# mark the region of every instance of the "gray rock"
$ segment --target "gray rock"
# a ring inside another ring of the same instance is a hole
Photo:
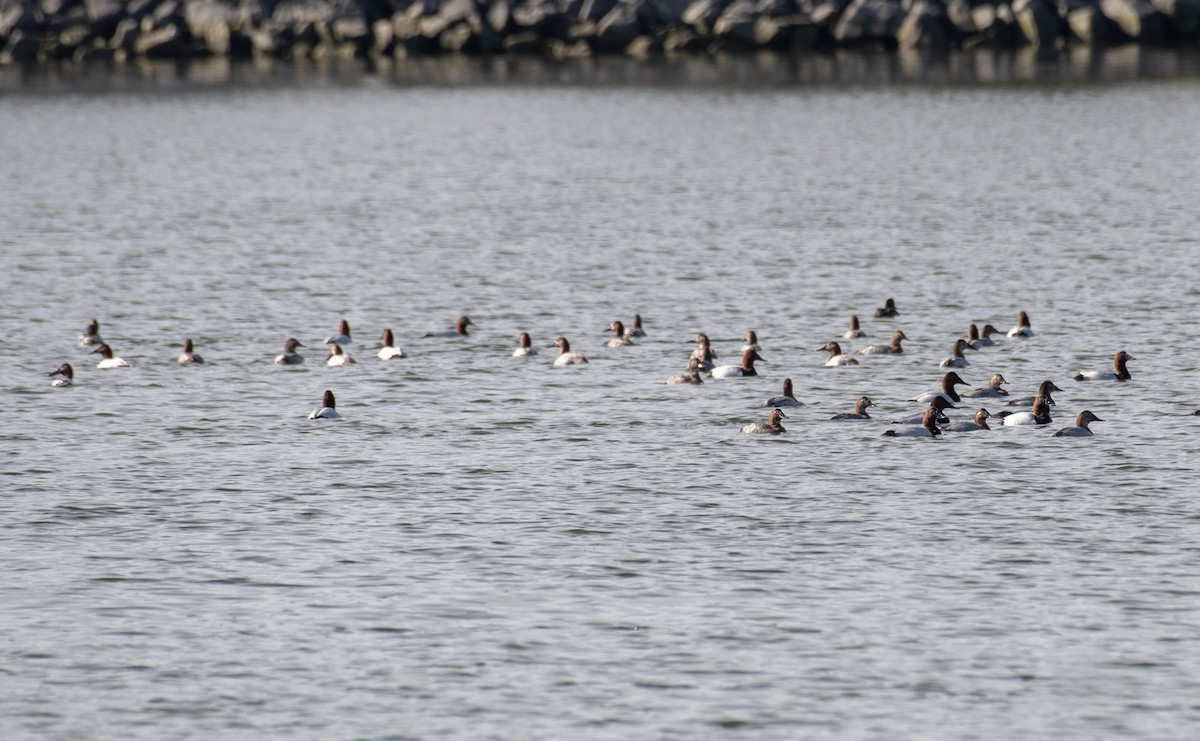
[[[1151,0],[1152,4],[1166,18],[1171,38],[1178,42],[1191,42],[1200,41],[1200,0]]]
[[[1101,12],[1097,6],[1087,6],[1069,10],[1065,17],[1073,38],[1086,45],[1103,46],[1125,43],[1130,40],[1120,27]]]
[[[951,49],[955,36],[955,29],[944,6],[939,3],[928,0],[917,0],[912,5],[897,31],[897,42],[904,48],[944,51]]]
[[[692,27],[701,35],[708,36],[713,35],[713,27],[717,20],[733,0],[694,0],[684,11],[681,16],[681,21],[685,24]]]
[[[231,5],[213,0],[189,0],[184,7],[184,20],[191,36],[209,53],[216,56],[225,56],[229,54],[231,46],[230,20],[233,14]]]
[[[1100,0],[1100,11],[1117,25],[1131,38],[1145,44],[1160,44],[1165,42],[1167,37],[1167,28],[1166,17],[1157,11],[1149,0]]]
[[[833,28],[833,36],[840,44],[851,45],[894,40],[905,14],[899,3],[894,0],[854,0],[843,13]]]
[[[624,50],[642,33],[641,23],[634,6],[627,4],[614,5],[611,11],[597,22],[595,28],[595,43],[599,49]]]
[[[1036,48],[1055,48],[1064,36],[1064,23],[1058,14],[1057,9],[1049,0],[1013,0],[1012,11],[1027,42]]]

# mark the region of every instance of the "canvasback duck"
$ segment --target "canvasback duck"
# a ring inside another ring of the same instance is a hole
[[[944,413],[944,409],[956,409],[955,405],[943,396],[937,396],[930,400],[927,409],[931,408],[935,410],[935,419],[938,424],[948,424],[949,420]],[[910,424],[923,424],[924,416],[926,410],[922,410],[922,412],[893,421],[893,424],[909,425]]]
[[[1000,387],[1007,382],[1001,374],[993,374],[989,379],[985,387],[963,392],[959,395],[964,398],[993,398],[1007,396],[1008,392]]]
[[[902,354],[903,350],[900,341],[909,339],[903,331],[897,330],[891,334],[889,345],[869,345],[858,350],[856,354],[868,355],[885,354]]]
[[[405,357],[405,353],[402,349],[395,347],[394,334],[390,328],[385,328],[381,333],[381,338],[382,346],[377,355],[378,359],[385,360],[400,359]]]
[[[968,349],[968,341],[961,339],[956,340],[952,348],[951,356],[940,363],[938,367],[947,368],[951,367],[956,368],[968,367],[970,364],[963,354],[964,350]]]
[[[941,431],[936,423],[937,411],[931,407],[925,411],[921,425],[907,425],[885,431],[882,436],[891,437],[934,437],[940,435]]]
[[[470,326],[475,326],[468,316],[463,315],[457,319],[453,328],[437,332],[427,332],[422,336],[429,338],[450,338],[465,337],[469,336],[467,328]]]
[[[104,344],[104,340],[99,336],[99,324],[97,320],[93,318],[87,325],[85,329],[78,338],[78,344],[81,346],[95,346]]]
[[[615,334],[605,343],[606,347],[614,348],[619,347],[629,346],[634,344],[628,335],[626,335],[625,326],[620,320],[611,323],[607,329]]]
[[[785,407],[797,407],[802,405],[795,397],[793,391],[793,385],[790,378],[784,378],[782,386],[781,395],[772,397],[765,401],[761,406],[778,408]]]
[[[64,363],[48,374],[50,377],[61,376],[52,381],[51,386],[58,387],[64,387],[73,385],[74,374],[73,367],[68,363]]]
[[[337,333],[326,338],[323,342],[325,344],[334,344],[343,345],[351,343],[351,330],[350,326],[346,320],[342,320],[339,324]]]
[[[559,354],[554,361],[554,365],[558,367],[587,364],[589,360],[581,353],[571,351],[569,341],[564,337],[558,337],[553,345],[559,349]]]
[[[189,338],[184,340],[183,349],[182,354],[178,356],[177,360],[178,364],[184,365],[199,364],[204,364],[204,359],[194,352],[193,340]]]
[[[323,395],[322,404],[321,408],[312,411],[308,417],[309,420],[318,419],[338,419],[340,416],[336,409],[336,402],[332,391],[326,390]]]
[[[852,366],[859,364],[857,360],[849,355],[843,354],[840,344],[835,341],[831,341],[817,351],[827,351],[831,354],[824,364],[827,367]]]
[[[1074,380],[1079,381],[1127,381],[1132,379],[1125,362],[1137,359],[1120,350],[1113,358],[1113,371],[1093,371],[1081,372],[1074,376]]]
[[[844,339],[853,339],[865,336],[864,335],[860,328],[859,320],[857,315],[851,315],[849,322],[849,329],[845,331],[842,335]]]
[[[633,320],[633,325],[625,330],[625,336],[632,338],[646,336],[642,323],[642,319],[640,314],[635,313]]]
[[[329,349],[329,354],[327,358],[326,365],[330,367],[335,367],[346,366],[356,364],[356,361],[347,353],[343,349],[339,343],[331,343]]]
[[[992,416],[985,408],[980,408],[974,414],[972,420],[966,421],[961,421],[948,424],[941,427],[943,432],[965,432],[987,430],[991,429],[986,420]]]
[[[531,338],[528,333],[523,332],[518,335],[518,346],[512,353],[512,357],[525,357],[537,355],[537,351],[532,345]]]
[[[875,310],[873,314],[874,318],[888,318],[898,316],[899,314],[893,298],[887,298],[884,306]]]
[[[699,369],[700,361],[693,357],[689,359],[688,369],[686,373],[669,377],[665,382],[670,385],[689,384],[703,384]]]
[[[304,346],[296,338],[289,338],[285,343],[283,352],[274,359],[274,364],[289,365],[296,365],[304,363],[304,358],[296,352],[296,348]]]
[[[1050,380],[1045,380],[1039,384],[1036,395],[1031,397],[1025,397],[1008,401],[1006,406],[1025,407],[1032,407],[1037,398],[1044,398],[1050,406],[1057,406],[1050,393],[1063,391]]]
[[[971,323],[968,327],[966,342],[968,349],[978,349],[977,344],[980,338],[979,329],[975,323]]]
[[[1022,311],[1019,313],[1017,326],[1012,329],[1008,332],[1007,336],[1011,338],[1016,337],[1033,337],[1033,333],[1030,320],[1026,312]]]
[[[761,348],[758,343],[758,338],[756,332],[753,330],[748,330],[743,337],[744,344],[740,350],[743,353],[751,349],[755,350],[755,352],[761,352]]]
[[[830,418],[831,421],[860,420],[865,420],[871,418],[866,409],[875,405],[867,396],[861,396],[856,401],[853,412],[849,413],[840,413],[835,415]]]
[[[955,371],[950,371],[943,376],[939,386],[939,390],[925,393],[909,400],[921,403],[927,403],[936,397],[941,396],[952,402],[958,403],[961,399],[954,386],[960,385],[969,386]]]
[[[1002,425],[1007,426],[1040,425],[1048,424],[1052,421],[1050,415],[1050,406],[1044,397],[1038,397],[1034,402],[1032,410],[1014,413],[1003,416]]]
[[[691,354],[691,358],[696,358],[699,362],[699,370],[702,372],[710,372],[715,366],[716,352],[712,350],[708,336],[702,333],[696,335],[690,342],[700,345]]]
[[[741,377],[751,377],[759,375],[754,366],[755,361],[768,362],[752,348],[744,351],[740,365],[726,365],[715,367],[710,373],[710,377],[718,379]]]
[[[1090,437],[1094,435],[1090,430],[1089,426],[1091,422],[1096,422],[1105,421],[1095,415],[1090,410],[1085,410],[1076,415],[1075,426],[1062,429],[1055,433],[1055,437]]]
[[[129,364],[124,360],[115,356],[112,350],[108,344],[100,344],[91,354],[100,354],[103,358],[97,363],[97,368],[102,369],[112,369],[116,368],[129,367]]]
[[[740,428],[740,433],[759,434],[771,434],[776,435],[786,431],[779,422],[787,416],[780,409],[776,408],[771,411],[767,422],[758,421],[746,425]]]
[[[972,344],[973,349],[981,349],[985,347],[989,347],[994,345],[995,341],[991,339],[991,335],[1000,333],[992,324],[986,324],[979,330],[980,336]]]

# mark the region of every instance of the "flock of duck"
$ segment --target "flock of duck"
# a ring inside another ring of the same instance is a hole
[[[946,371],[937,389],[909,400],[926,406],[921,412],[895,421],[884,437],[936,437],[946,433],[991,430],[988,420],[998,420],[1003,426],[1051,424],[1052,393],[1063,391],[1049,379],[1042,382],[1033,396],[1010,399],[1003,374],[992,374],[984,387],[960,392],[958,386],[969,386],[954,369]],[[705,376],[718,379],[758,376],[755,363],[764,361],[755,331],[746,332],[739,363],[718,365],[709,337],[701,332],[690,340],[697,346],[690,354],[685,372],[667,379],[666,384],[702,384]],[[817,349],[830,354],[824,364],[830,367],[859,365],[859,357],[902,354],[906,334],[894,329],[887,345],[868,345],[848,354],[836,340]],[[785,378],[780,395],[768,399],[761,405],[771,409],[767,419],[740,427],[742,434],[783,434],[784,409],[803,405],[795,396],[791,379]],[[995,344],[991,336],[1002,334],[992,325],[969,325],[967,337],[954,340],[950,356],[939,364],[944,369],[968,367],[967,352],[982,350]],[[78,339],[78,344],[101,356],[96,368],[105,370],[129,367],[101,337],[98,320],[92,319]],[[352,365],[356,363],[345,347],[352,343],[350,324],[343,319],[336,332],[323,341],[328,347],[325,364],[332,367]],[[1080,372],[1073,377],[1077,381],[1130,381],[1127,362],[1135,359],[1122,350],[1114,356],[1112,370]],[[616,320],[607,327],[612,336],[604,345],[613,348],[635,344],[635,339],[646,336],[640,315],[634,314],[632,326]],[[951,422],[945,413],[966,399],[994,399],[1012,408],[994,413],[978,408],[969,419]],[[568,338],[558,337],[551,346],[558,351],[552,363],[557,367],[587,365],[588,359],[582,352],[572,351]],[[1090,423],[1104,421],[1088,409],[1077,414],[1074,425],[1058,430],[1056,437],[1091,437]],[[385,328],[380,335],[381,347],[374,355],[385,362],[407,357],[403,349],[396,346],[393,330]],[[305,346],[295,338],[289,338],[273,363],[288,366],[303,364],[306,359],[297,351]],[[831,421],[871,420],[868,409],[876,405],[869,397],[858,397],[852,411],[831,416]],[[425,338],[467,338],[473,323],[468,316],[460,316],[452,328],[424,334]],[[325,390],[320,407],[310,413],[309,419],[338,419],[334,392]],[[1021,310],[1016,326],[1006,333],[1007,338],[1022,340],[1034,336],[1029,316]],[[206,362],[195,350],[192,339],[185,339],[177,362],[182,365],[197,365]],[[68,386],[74,383],[74,368],[66,362],[51,372],[53,386]],[[513,357],[530,357],[539,354],[528,333],[521,332]],[[891,319],[901,315],[891,297],[872,314],[877,319]],[[849,326],[840,339],[853,340],[864,336],[857,316],[851,316]]]

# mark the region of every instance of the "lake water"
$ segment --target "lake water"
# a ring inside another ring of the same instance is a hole
[[[416,739],[1193,738],[1200,719],[1200,511],[1196,490],[1200,427],[1195,340],[1200,331],[1200,87],[1195,76],[1096,84],[524,84],[398,84],[386,75],[272,84],[160,85],[142,79],[101,88],[16,86],[0,97],[0,246],[4,263],[0,524],[0,735],[7,739],[162,738]],[[999,371],[1022,396],[1046,378],[1063,387],[1049,428],[1006,428],[927,440],[880,437],[944,373],[937,365],[972,321],[1008,329],[1028,310],[1037,336],[969,354],[972,386]],[[732,362],[748,328],[759,332],[761,377],[670,387],[700,331]],[[840,336],[853,312],[876,343],[897,327],[910,336],[904,354],[828,369],[816,348]],[[788,376],[801,400],[778,437],[738,434]],[[509,357],[521,330],[543,348],[561,334],[592,359],[586,368],[553,369],[549,349],[530,360]],[[91,317],[130,369],[102,372],[74,340]],[[325,368],[321,340],[345,317],[354,329],[353,368]],[[1132,383],[1075,383],[1076,370],[1105,368],[1119,349],[1132,353]],[[605,349],[606,325],[642,314],[649,335],[634,348]],[[1083,408],[1103,418],[1093,439],[1053,438]],[[380,329],[390,327],[410,357],[386,364],[373,358]],[[422,339],[465,312],[478,326],[467,340]],[[829,423],[864,393],[879,404],[870,422]],[[308,363],[291,369],[271,364],[290,335],[302,340]],[[307,421],[326,388],[337,393],[340,422]],[[76,365],[76,386],[51,389],[47,373],[64,361]],[[196,368],[173,363],[185,336],[209,362]],[[901,317],[868,318],[890,296]]]

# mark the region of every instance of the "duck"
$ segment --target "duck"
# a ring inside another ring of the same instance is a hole
[[[627,328],[625,332],[626,336],[633,338],[646,336],[642,323],[642,319],[640,314],[635,313],[633,319],[633,323],[632,327]]]
[[[787,416],[780,409],[776,408],[771,411],[767,422],[754,422],[746,425],[740,428],[740,433],[759,434],[770,434],[777,435],[786,431],[779,422]]]
[[[902,354],[903,350],[900,341],[909,339],[903,331],[897,330],[891,334],[889,345],[869,345],[858,350],[856,354],[866,355],[885,354]]]
[[[931,407],[925,411],[921,425],[906,425],[885,431],[882,436],[891,437],[935,437],[940,435],[941,431],[936,423],[937,411]]]
[[[699,361],[699,371],[709,373],[715,366],[715,360],[718,356],[711,348],[709,339],[706,334],[700,333],[695,336],[690,342],[699,344],[699,347],[692,351],[691,356]]]
[[[606,347],[614,348],[619,347],[629,346],[634,344],[630,338],[626,333],[626,329],[624,323],[618,320],[611,323],[607,329],[613,332],[614,336],[605,343]]]
[[[979,337],[972,343],[972,348],[977,350],[986,347],[994,346],[995,341],[991,339],[991,335],[1000,332],[992,324],[985,324],[979,331]]]
[[[744,344],[741,348],[740,352],[744,353],[748,350],[752,349],[757,352],[761,352],[761,348],[758,343],[758,338],[756,332],[753,330],[748,330],[743,337]]]
[[[317,419],[335,419],[340,418],[340,414],[336,411],[336,403],[335,398],[331,390],[325,390],[323,396],[321,408],[314,410],[309,414],[308,419],[312,420]]]
[[[324,339],[323,344],[334,344],[343,345],[351,343],[351,330],[350,326],[346,320],[342,320],[339,325],[337,333]]]
[[[949,423],[949,420],[944,413],[944,409],[956,409],[955,405],[943,396],[936,396],[929,401],[928,408],[933,408],[936,412],[935,417],[938,424]],[[903,425],[914,424],[922,424],[924,417],[924,409],[922,412],[893,421],[893,424],[899,424]]]
[[[1127,381],[1132,379],[1125,362],[1136,359],[1122,350],[1115,355],[1113,361],[1113,371],[1092,371],[1080,372],[1074,376],[1074,380],[1079,381]]]
[[[845,339],[853,339],[865,336],[864,335],[860,328],[859,320],[857,315],[851,315],[849,322],[849,328],[843,333],[842,337]]]
[[[384,328],[381,333],[381,338],[382,346],[377,355],[378,359],[385,360],[400,359],[405,357],[405,353],[402,349],[395,347],[395,343],[393,331],[389,328]]]
[[[943,376],[940,383],[939,390],[925,393],[908,401],[927,403],[937,396],[941,396],[952,402],[958,403],[961,399],[954,386],[961,385],[965,385],[970,386],[954,371],[950,371]]]
[[[129,364],[124,360],[115,356],[112,350],[108,344],[105,343],[98,346],[91,354],[100,354],[103,358],[97,363],[97,368],[102,369],[112,369],[116,368],[129,367]]]
[[[1037,398],[1044,398],[1050,406],[1057,406],[1050,393],[1063,391],[1050,380],[1045,380],[1039,384],[1036,395],[1031,397],[1025,397],[1008,401],[1006,406],[1025,407],[1032,407]]]
[[[554,366],[559,367],[587,364],[589,360],[581,353],[571,351],[569,341],[564,337],[558,337],[553,346],[558,348],[560,352],[554,361]]]
[[[287,365],[296,365],[304,363],[304,358],[296,352],[296,348],[304,346],[296,338],[289,338],[285,343],[283,352],[274,359],[274,364]]]
[[[47,375],[52,376],[61,376],[52,381],[51,386],[56,387],[64,387],[73,385],[74,374],[73,367],[68,363],[64,363]]]
[[[956,368],[968,367],[971,363],[963,356],[963,351],[970,348],[966,340],[960,338],[956,340],[952,348],[951,356],[940,363],[938,367],[947,368],[951,367]]]
[[[689,384],[695,385],[703,383],[699,370],[700,362],[697,358],[690,358],[687,371],[683,374],[669,377],[665,382],[670,385]]]
[[[335,367],[346,366],[356,364],[356,361],[347,353],[343,349],[339,343],[331,343],[329,349],[329,354],[327,358],[326,365],[330,367]]]
[[[183,349],[182,354],[178,356],[177,361],[179,365],[204,364],[204,359],[199,355],[194,352],[193,340],[189,338],[184,340]]]
[[[980,338],[979,329],[975,323],[971,323],[968,327],[966,342],[969,349],[978,349],[977,344],[976,344]]]
[[[1035,400],[1031,410],[1014,413],[1003,416],[1002,421],[1003,426],[1043,425],[1051,423],[1050,406],[1045,397],[1040,396]]]
[[[835,341],[830,341],[817,351],[827,351],[831,354],[824,364],[827,367],[854,366],[859,364],[857,360],[849,355],[843,354],[840,344]]]
[[[1017,326],[1010,330],[1006,335],[1011,338],[1020,337],[1033,337],[1033,333],[1030,320],[1026,312],[1022,311],[1019,313]]]
[[[532,346],[530,334],[523,332],[518,335],[518,347],[512,352],[512,357],[525,357],[537,355],[537,350]]]
[[[986,420],[992,416],[985,408],[979,408],[974,414],[972,420],[955,422],[945,425],[941,428],[943,432],[965,432],[987,430],[991,430]]]
[[[716,367],[711,370],[710,377],[719,379],[738,377],[751,377],[759,375],[754,366],[755,361],[768,362],[755,350],[751,348],[744,351],[740,365],[725,365]]]
[[[1077,415],[1075,421],[1075,425],[1072,427],[1065,428],[1056,432],[1054,437],[1090,437],[1094,434],[1090,431],[1089,424],[1092,422],[1097,422],[1104,421],[1089,410],[1084,410]]]
[[[974,389],[961,393],[960,396],[964,398],[991,398],[1007,396],[1009,392],[1000,387],[1007,382],[1001,374],[993,374],[989,379],[985,387]]]
[[[849,413],[840,413],[830,417],[830,421],[862,420],[871,419],[870,415],[866,412],[867,408],[876,405],[866,396],[861,396],[856,401],[854,407],[854,411]]]
[[[422,336],[428,338],[452,338],[465,337],[469,336],[467,326],[475,326],[468,316],[464,315],[457,318],[453,328],[448,329],[436,332],[427,332]]]
[[[792,380],[789,378],[784,378],[782,386],[781,395],[772,397],[765,401],[761,406],[778,408],[785,407],[797,407],[802,405],[794,396]]]
[[[79,337],[77,342],[81,346],[95,346],[104,344],[104,340],[99,336],[99,324],[97,320],[93,318],[88,324]]]
[[[893,298],[887,298],[884,306],[875,310],[873,314],[874,318],[888,318],[898,316],[899,314]]]

